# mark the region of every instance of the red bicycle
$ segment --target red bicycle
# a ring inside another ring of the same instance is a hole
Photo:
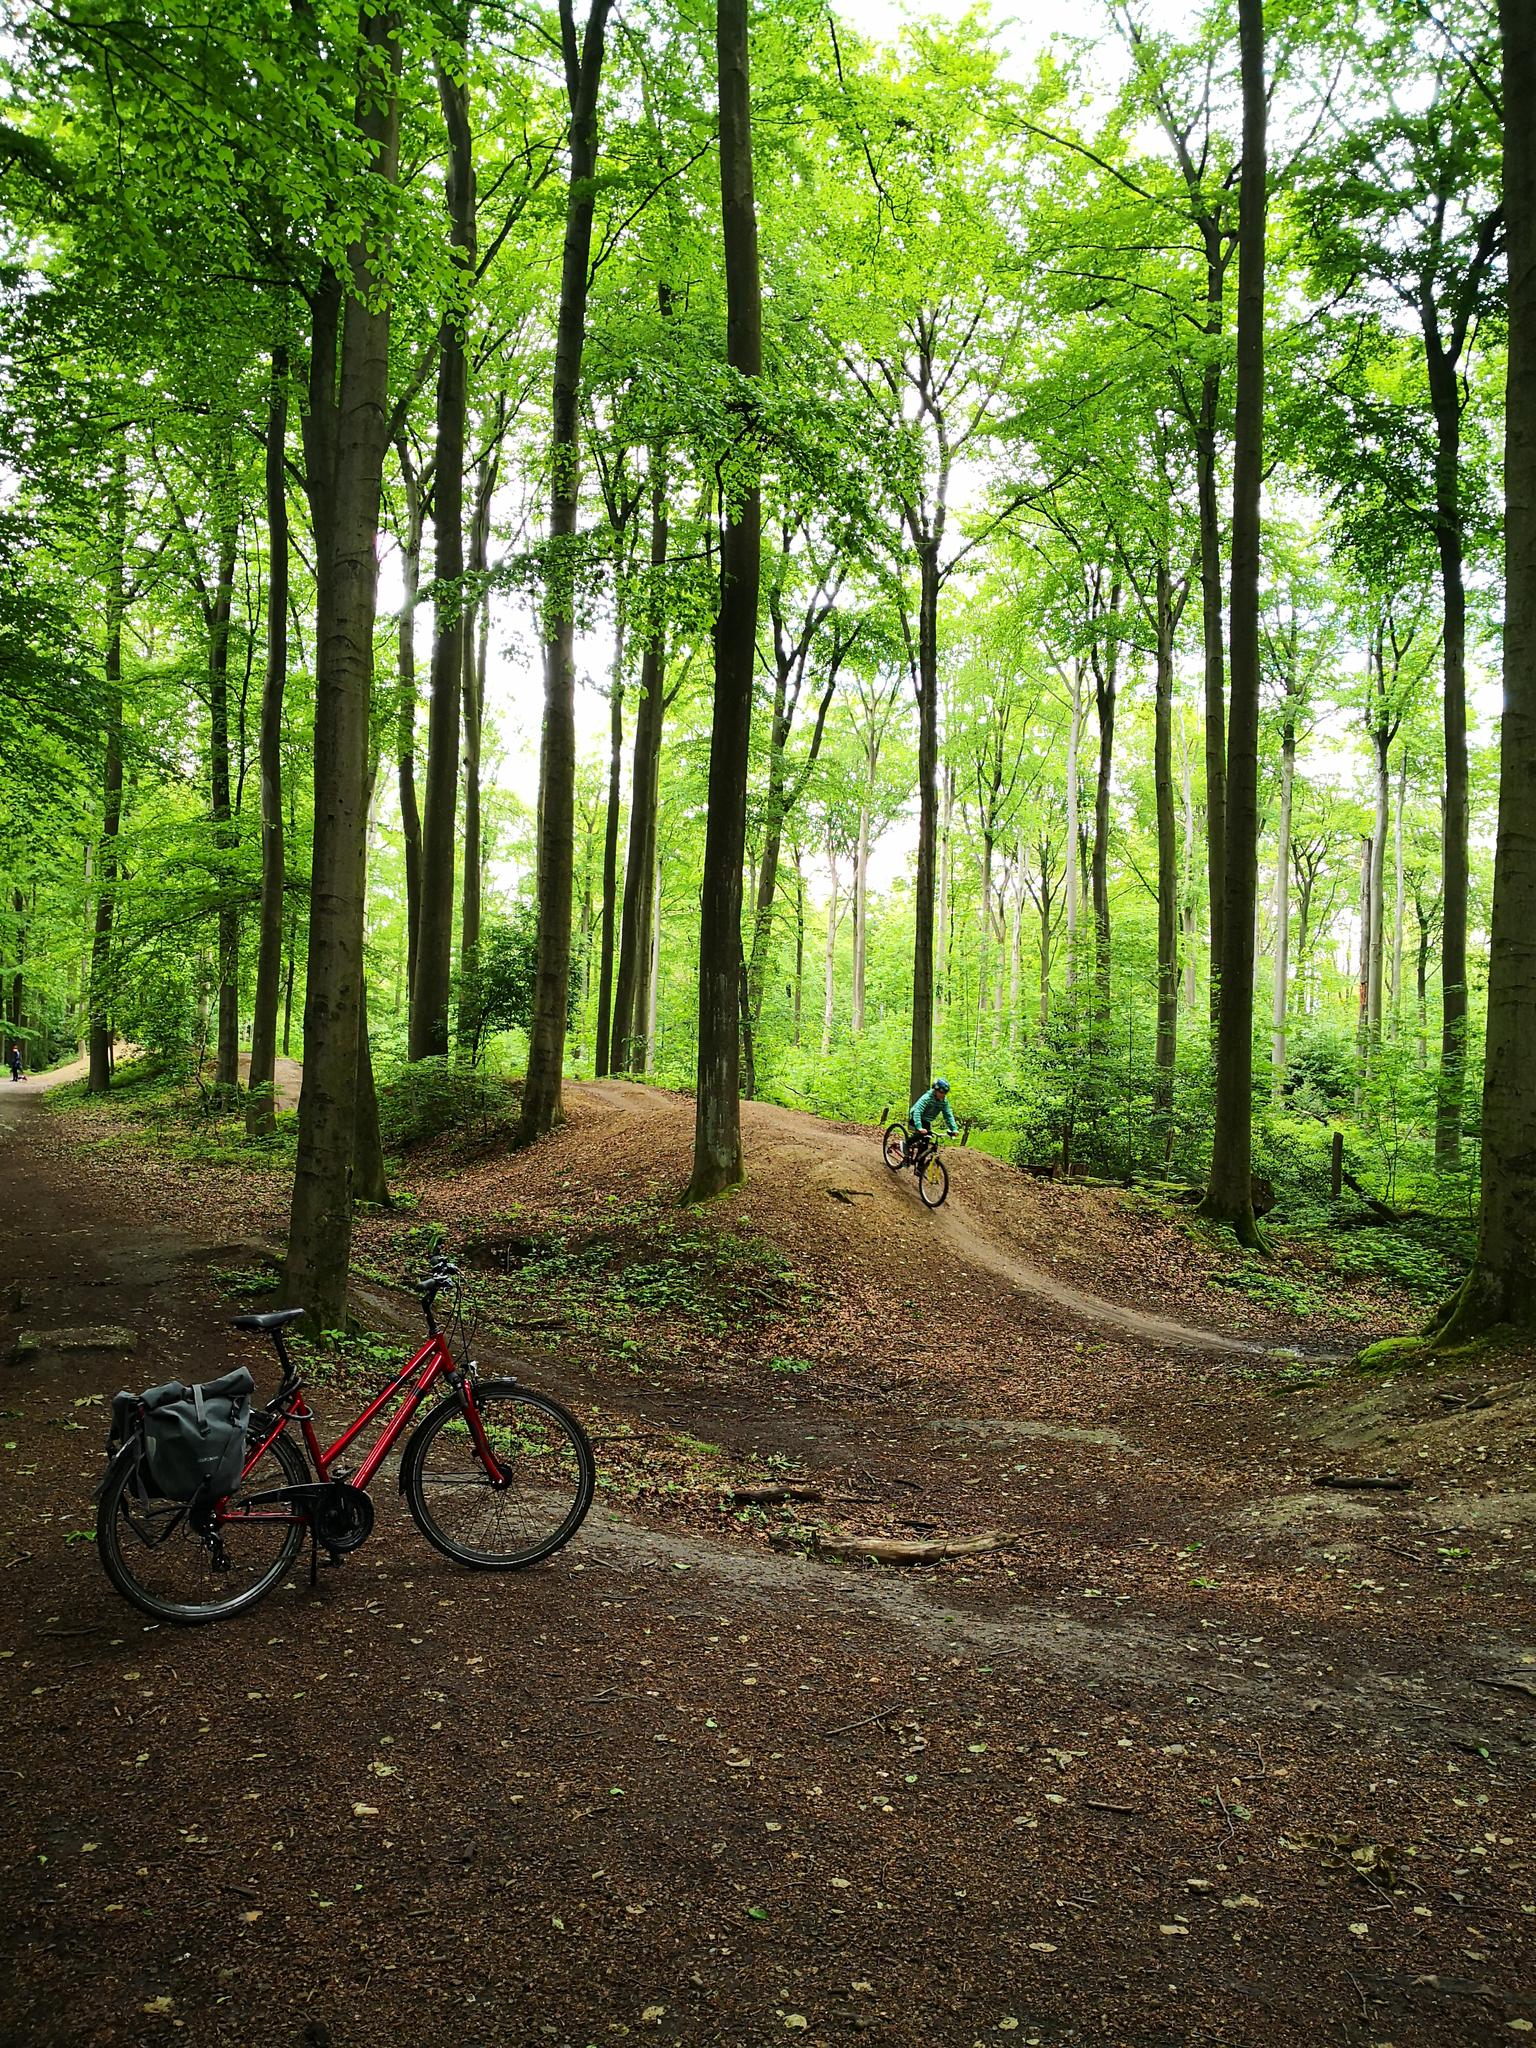
[[[250,1415],[244,1468],[235,1490],[222,1500],[169,1500],[155,1496],[140,1438],[124,1442],[109,1469],[99,1496],[96,1549],[116,1590],[156,1621],[191,1624],[227,1619],[253,1606],[288,1576],[308,1534],[312,1584],[321,1547],[333,1566],[367,1539],[375,1522],[368,1488],[428,1396],[442,1385],[448,1392],[414,1428],[399,1460],[398,1479],[409,1512],[428,1541],[454,1562],[472,1569],[522,1569],[550,1556],[569,1540],[588,1513],[595,1485],[595,1463],[583,1426],[561,1403],[510,1378],[481,1379],[473,1360],[458,1364],[434,1313],[438,1295],[449,1289],[458,1303],[457,1268],[438,1258],[420,1292],[428,1338],[329,1448],[323,1448],[282,1331],[305,1311],[288,1309],[233,1318],[233,1328],[271,1335],[283,1370],[280,1385],[266,1408]],[[401,1403],[354,1471],[339,1464],[361,1433],[396,1399]],[[309,1460],[287,1434],[296,1424]]]

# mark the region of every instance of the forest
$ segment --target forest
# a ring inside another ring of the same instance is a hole
[[[4,1030],[34,1071],[86,1054],[90,1091],[112,1090],[126,1047],[190,1077],[234,1145],[292,1172],[287,1283],[323,1329],[342,1321],[355,1205],[386,1202],[400,1132],[478,1118],[525,1146],[556,1128],[566,1077],[634,1076],[695,1093],[694,1201],[751,1178],[743,1096],[869,1124],[946,1074],[971,1142],[1024,1168],[1202,1190],[1204,1214],[1261,1250],[1263,1208],[1326,1188],[1334,1139],[1377,1213],[1427,1218],[1470,1275],[1439,1313],[1440,1336],[1535,1320],[1536,1098],[1520,1058],[1536,1027],[1536,692],[1531,165],[1504,164],[1504,102],[1531,85],[1531,20],[1481,0],[1381,0],[1355,11],[1298,0],[1102,1],[1048,37],[991,16],[659,0],[379,4],[70,0],[27,9],[4,46],[0,868]],[[297,1110],[278,1105],[283,1062],[303,1067]]]

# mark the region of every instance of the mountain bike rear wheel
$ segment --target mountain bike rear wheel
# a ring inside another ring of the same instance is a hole
[[[926,1206],[935,1209],[942,1205],[948,1194],[948,1182],[947,1169],[935,1150],[924,1162],[917,1176],[920,1196]]]
[[[310,1482],[311,1475],[300,1452],[281,1436],[270,1443],[226,1503],[224,1517],[215,1525],[191,1504],[158,1498],[145,1472],[141,1490],[137,1456],[121,1456],[108,1477],[98,1505],[97,1551],[109,1580],[126,1599],[157,1621],[187,1626],[228,1619],[254,1606],[289,1573],[304,1541],[307,1525],[278,1503],[268,1503],[241,1514],[243,1497]]]
[[[474,1397],[500,1476],[492,1478],[479,1454],[461,1403],[455,1397],[439,1406],[414,1433],[405,1455],[401,1481],[409,1511],[427,1540],[453,1561],[473,1569],[522,1569],[550,1556],[572,1537],[589,1511],[595,1485],[595,1460],[581,1423],[557,1401],[506,1378],[479,1382]]]
[[[885,1130],[882,1149],[885,1164],[893,1171],[899,1170],[906,1162],[907,1130],[903,1124],[892,1124]]]

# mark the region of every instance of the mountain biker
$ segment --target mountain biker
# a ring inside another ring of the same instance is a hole
[[[928,1089],[911,1107],[909,1119],[914,1135],[914,1148],[920,1145],[926,1149],[933,1144],[933,1125],[941,1116],[950,1135],[956,1135],[958,1127],[949,1103],[949,1085],[946,1079],[936,1078]]]

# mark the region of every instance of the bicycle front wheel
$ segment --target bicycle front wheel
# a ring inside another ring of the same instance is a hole
[[[483,1381],[475,1388],[475,1401],[498,1472],[487,1470],[459,1399],[448,1400],[427,1417],[409,1444],[402,1476],[408,1510],[427,1540],[453,1561],[473,1569],[523,1569],[551,1555],[572,1537],[589,1511],[595,1485],[595,1463],[583,1426],[558,1401],[505,1379]]]
[[[208,1510],[157,1496],[145,1473],[141,1488],[137,1458],[120,1458],[103,1489],[98,1508],[97,1551],[108,1577],[118,1592],[154,1620],[183,1626],[228,1619],[256,1605],[290,1570],[305,1538],[305,1522],[281,1503],[269,1502],[243,1511],[241,1502],[250,1496],[310,1481],[303,1456],[282,1436],[269,1445],[225,1504],[224,1514],[216,1523]]]
[[[935,1151],[925,1161],[918,1175],[919,1192],[924,1205],[935,1209],[943,1204],[948,1192],[948,1182],[947,1169]]]
[[[882,1149],[885,1164],[893,1171],[899,1170],[906,1161],[907,1131],[903,1124],[892,1124],[885,1130]]]

